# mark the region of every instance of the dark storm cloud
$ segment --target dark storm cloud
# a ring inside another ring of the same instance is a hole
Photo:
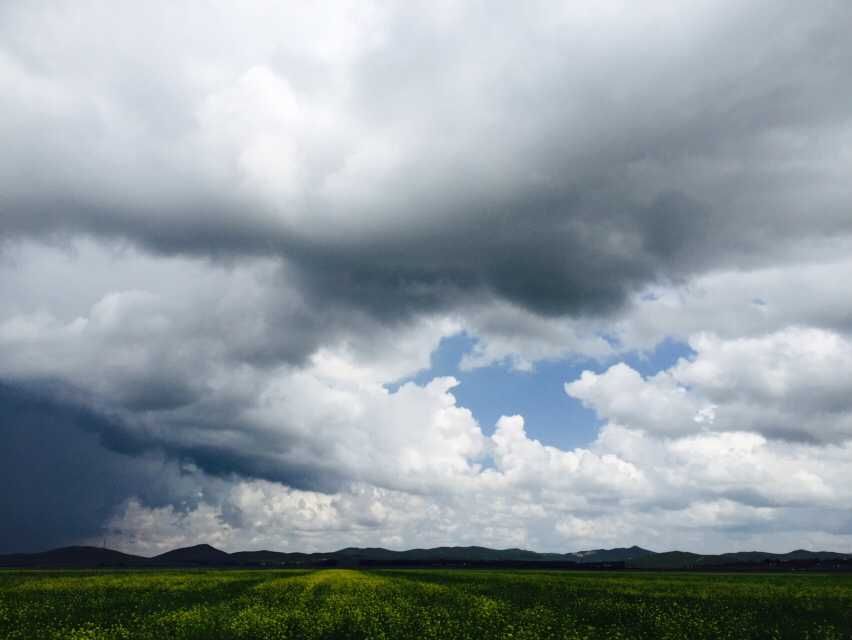
[[[241,478],[260,478],[300,489],[332,492],[339,489],[351,479],[328,452],[331,442],[319,441],[294,432],[283,415],[278,429],[271,431],[260,428],[243,414],[255,398],[238,398],[224,394],[210,394],[196,402],[180,407],[142,413],[135,408],[122,412],[123,421],[111,424],[111,428],[102,432],[101,443],[112,450],[130,455],[157,454],[198,468],[208,476],[225,480]]]
[[[737,9],[726,6],[695,11],[706,26],[669,20],[612,27],[618,39],[595,41],[544,11],[541,24],[520,22],[508,6],[483,16],[472,10],[439,27],[402,13],[391,18],[383,44],[346,62],[352,90],[344,101],[324,105],[371,136],[386,136],[401,156],[390,171],[366,182],[374,191],[361,206],[327,196],[320,187],[359,147],[312,138],[299,144],[301,155],[280,162],[303,162],[298,198],[278,200],[274,184],[260,201],[245,189],[255,164],[224,182],[202,170],[206,154],[250,153],[254,147],[203,148],[197,140],[203,97],[181,89],[158,55],[149,63],[133,38],[122,43],[122,64],[87,58],[86,45],[66,67],[58,56],[76,43],[72,30],[50,46],[18,32],[6,51],[20,87],[6,102],[17,128],[3,130],[10,159],[4,165],[3,232],[7,236],[82,232],[123,237],[154,251],[220,257],[271,254],[293,262],[309,298],[353,304],[383,317],[454,306],[460,296],[499,296],[543,314],[602,313],[618,308],[627,293],[658,278],[677,278],[720,265],[751,264],[784,252],[793,240],[852,232],[846,189],[832,191],[833,169],[823,163],[834,142],[826,130],[850,127],[847,105],[852,98],[845,71],[852,63],[849,10],[837,3],[779,4]],[[275,55],[267,61],[270,74],[312,106],[326,86],[302,82],[298,60]],[[55,91],[64,108],[23,110],[41,92]],[[103,76],[83,80],[76,65],[92,62]],[[26,11],[7,8],[7,30],[17,27]],[[259,121],[240,135],[279,135]],[[119,76],[136,71],[142,78],[142,94]],[[174,56],[192,56],[194,49],[173,41]],[[806,216],[796,194],[813,193]],[[655,42],[645,40],[655,26],[663,31]]]
[[[34,551],[93,540],[104,534],[103,524],[129,497],[137,497],[149,505],[180,504],[189,507],[197,503],[198,486],[188,478],[182,479],[176,467],[157,455],[141,455],[138,445],[121,438],[115,424],[105,417],[74,403],[56,399],[59,395],[55,386],[38,385],[36,389],[0,382],[0,487],[0,511],[4,515],[0,533],[0,552]],[[102,435],[109,439],[109,449],[103,442]]]
[[[88,407],[79,394],[61,384],[44,382],[12,383],[0,381],[0,487],[0,510],[4,515],[0,536],[0,553],[32,551],[92,541],[109,534],[103,526],[131,497],[150,507],[173,505],[180,510],[194,508],[201,500],[217,503],[222,497],[215,475],[229,482],[236,474],[265,478],[302,488],[333,490],[343,482],[332,468],[318,469],[316,464],[294,460],[287,464],[260,449],[237,451],[224,445],[189,444],[156,437],[142,429],[123,423],[122,418]],[[176,420],[168,426],[176,431],[186,426]],[[204,420],[201,416],[191,424],[197,430]],[[282,442],[274,442],[275,450],[281,450]],[[181,465],[190,464],[189,471],[181,471]],[[223,429],[220,423],[210,429]]]
[[[635,224],[590,203],[581,203],[571,194],[557,194],[548,199],[538,192],[498,215],[463,216],[434,229],[397,232],[393,239],[350,241],[347,245],[316,246],[298,254],[295,261],[305,289],[317,297],[359,305],[382,317],[457,306],[463,298],[497,296],[546,315],[604,312],[614,309],[629,290],[654,277],[655,264],[664,257],[652,254]]]

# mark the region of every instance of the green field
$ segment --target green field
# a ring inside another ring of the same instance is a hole
[[[427,570],[362,571],[338,570],[313,571],[229,570],[225,571],[0,571],[0,638],[62,638],[239,639],[262,638],[642,638],[654,639],[743,638],[852,638],[852,575],[720,575],[706,574]]]

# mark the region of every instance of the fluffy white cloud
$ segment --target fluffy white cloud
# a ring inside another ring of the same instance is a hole
[[[218,505],[205,504],[183,511],[173,507],[147,508],[132,500],[110,523],[111,537],[126,549],[151,553],[176,545],[211,539],[227,549],[268,548],[299,550],[329,550],[349,545],[404,548],[450,544],[486,544],[496,547],[522,546],[542,550],[573,550],[601,546],[639,544],[659,549],[675,548],[722,551],[751,548],[785,551],[798,540],[839,549],[852,548],[852,524],[844,507],[850,499],[852,447],[778,446],[754,434],[716,434],[661,440],[640,432],[618,433],[618,427],[608,427],[593,447],[596,452],[551,450],[525,437],[518,417],[503,419],[491,445],[505,449],[507,437],[515,441],[510,454],[496,453],[493,468],[484,469],[451,492],[409,492],[356,483],[330,494],[296,490],[265,481],[238,481]],[[633,437],[632,448],[623,444]]]
[[[845,282],[852,281],[852,261],[845,256],[851,241],[846,237],[826,239],[825,253],[832,259],[817,258],[806,263],[780,264],[765,268],[718,270],[676,283],[659,284],[635,294],[623,311],[609,318],[557,317],[540,316],[515,306],[497,302],[468,309],[463,313],[465,325],[478,342],[462,361],[463,368],[475,368],[505,362],[517,370],[532,371],[537,361],[565,358],[584,358],[605,361],[633,351],[648,352],[667,339],[686,343],[702,334],[710,334],[722,339],[749,337],[758,338],[788,329],[813,328],[852,337],[852,296],[839,294]]]
[[[657,286],[636,295],[630,308],[611,326],[611,332],[625,349],[651,349],[668,336],[683,341],[698,333],[712,333],[722,338],[758,337],[794,326],[819,328],[848,335],[852,332],[852,297],[842,293],[846,283],[852,281],[852,261],[848,257],[849,237],[825,238],[825,253],[834,259],[817,259],[807,264],[784,262],[766,268],[719,270],[693,278],[676,286]]]
[[[715,421],[715,410],[713,405],[704,403],[693,395],[667,370],[645,380],[637,371],[622,362],[609,368],[606,372],[601,374],[585,371],[578,380],[565,384],[565,391],[571,396],[580,400],[587,406],[595,409],[599,417],[636,428],[675,434],[692,431],[704,424]]]
[[[405,386],[395,395],[362,388],[347,390],[339,407],[328,390],[309,392],[310,399],[326,398],[334,415],[344,406],[360,407],[333,431],[357,453],[360,439],[375,432],[388,443],[365,442],[363,451],[382,450],[385,460],[369,460],[383,468],[329,493],[296,490],[266,481],[240,481],[217,506],[206,505],[180,512],[171,507],[148,509],[133,501],[111,523],[112,534],[128,549],[150,552],[175,544],[211,538],[227,548],[272,548],[325,550],[350,545],[380,545],[398,548],[425,545],[479,543],[500,547],[523,546],[546,550],[573,550],[601,545],[643,544],[650,547],[726,551],[749,546],[784,551],[796,540],[826,544],[839,549],[852,548],[852,524],[844,507],[852,498],[852,440],[841,444],[789,443],[746,431],[717,431],[711,423],[695,434],[652,428],[644,404],[633,405],[643,427],[607,424],[589,449],[561,450],[530,439],[521,416],[502,417],[491,437],[484,437],[465,410],[458,407],[448,392],[453,381],[437,379],[425,387]],[[372,403],[387,421],[373,425]],[[397,443],[387,429],[408,429]],[[405,444],[417,443],[417,459],[409,457]],[[310,424],[321,424],[326,417],[304,416]],[[439,429],[432,432],[420,419],[424,417]],[[353,427],[369,416],[370,426]],[[430,480],[424,483],[419,473],[426,470]],[[664,421],[672,412],[654,413]]]
[[[849,388],[850,339],[839,330],[796,326],[741,337],[696,332],[689,341],[695,354],[648,378],[620,362],[601,373],[586,372],[566,385],[566,392],[593,408],[607,423],[589,447],[565,451],[528,437],[522,416],[503,417],[487,436],[471,413],[455,401],[453,378],[438,378],[424,384],[405,383],[392,392],[384,384],[423,370],[441,338],[465,330],[476,336],[474,323],[493,311],[471,308],[453,318],[433,316],[402,324],[336,324],[334,317],[324,318],[325,339],[298,345],[311,331],[279,335],[278,327],[293,328],[304,311],[318,312],[283,283],[280,264],[266,260],[229,266],[182,258],[158,259],[126,249],[79,243],[68,248],[23,247],[6,254],[9,278],[0,285],[8,295],[0,322],[1,367],[6,379],[71,379],[87,401],[118,407],[123,429],[146,445],[197,461],[182,481],[199,483],[199,497],[187,505],[149,505],[131,499],[110,523],[111,536],[128,549],[152,552],[201,539],[233,549],[251,547],[325,549],[358,543],[397,547],[467,543],[569,550],[604,544],[639,544],[732,550],[740,544],[780,549],[791,540],[824,541],[839,549],[849,545],[850,523],[842,508],[852,500]],[[68,297],[19,286],[23,281],[51,283],[65,275],[75,289]],[[504,343],[491,356],[546,357],[547,348]],[[301,348],[301,364],[283,365],[264,351]],[[589,344],[579,339],[565,353],[576,353]],[[212,487],[209,474],[226,474]],[[543,344],[562,333],[542,333]],[[164,382],[155,395],[150,380]],[[234,470],[247,477],[227,479]],[[76,280],[84,272],[98,277]]]
[[[666,434],[686,433],[703,430],[756,432],[772,437],[834,442],[852,438],[852,396],[849,383],[852,378],[852,340],[841,334],[821,329],[793,327],[762,336],[724,339],[712,334],[697,334],[689,341],[695,356],[680,361],[670,369],[645,379],[624,363],[612,366],[603,374],[585,371],[580,379],[566,384],[565,391],[595,410],[602,418],[634,428]]]
[[[245,423],[259,432],[270,456],[283,466],[305,465],[330,477],[368,481],[381,486],[414,490],[432,490],[449,489],[478,471],[477,460],[484,454],[484,440],[478,425],[469,410],[457,406],[450,391],[457,382],[451,378],[439,378],[422,387],[408,382],[392,393],[378,383],[361,380],[355,382],[329,376],[310,368],[273,379],[243,416]]]
[[[551,492],[566,491],[585,500],[592,500],[602,495],[610,499],[616,496],[627,501],[650,490],[640,468],[609,453],[597,454],[584,449],[564,451],[529,438],[524,430],[524,419],[520,416],[504,417],[498,421],[496,430],[492,437],[495,479],[489,471],[484,474],[486,482],[490,481],[534,492]]]

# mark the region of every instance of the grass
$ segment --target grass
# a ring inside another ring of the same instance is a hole
[[[713,574],[406,570],[378,571],[328,570],[320,571],[232,570],[212,571],[0,571],[0,639],[192,639],[455,638],[676,639],[729,638],[852,639],[852,576],[804,574],[727,575]]]

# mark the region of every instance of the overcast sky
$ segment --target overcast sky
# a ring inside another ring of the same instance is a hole
[[[469,544],[560,551],[629,545],[708,552],[821,548],[852,552],[852,10],[844,0],[648,2],[240,2],[23,2],[0,2],[0,533],[0,553],[92,542],[144,554],[202,541],[227,549],[330,550],[350,545],[398,548]]]

